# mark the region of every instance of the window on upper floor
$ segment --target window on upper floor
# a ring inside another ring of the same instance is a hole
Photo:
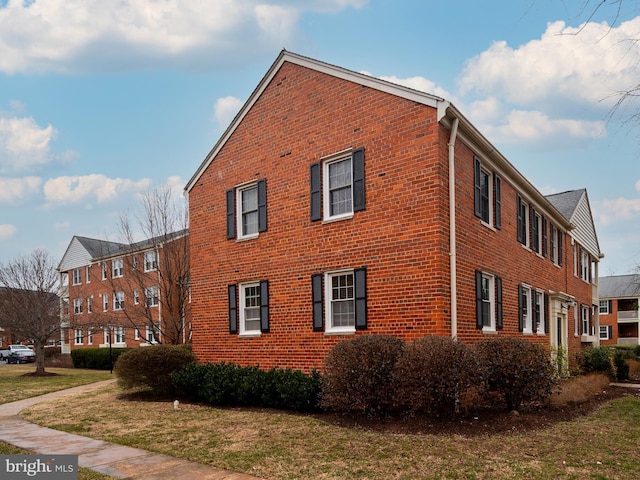
[[[150,307],[154,307],[159,305],[158,286],[154,286],[150,287],[145,287],[145,296],[146,306]]]
[[[68,272],[63,272],[61,275],[61,285],[64,287],[68,286],[69,281],[69,277]]]
[[[358,330],[367,329],[367,277],[365,268],[331,271],[320,274],[312,274],[313,326],[314,331],[324,331],[330,334],[351,334]]]
[[[591,308],[586,305],[581,305],[580,309],[581,317],[581,328],[580,333],[583,335],[591,335],[593,334],[591,326]]]
[[[134,289],[133,292],[133,301],[134,305],[138,305],[139,303],[139,291],[138,289]]]
[[[557,265],[562,266],[562,260],[563,254],[562,252],[563,248],[563,244],[562,240],[563,238],[562,231],[558,229],[552,224],[550,223],[549,231],[550,245],[550,257],[551,261]]]
[[[574,247],[574,263],[575,265],[574,270],[574,274],[586,282],[590,282],[592,277],[591,274],[592,263],[590,254],[583,248],[576,244]]]
[[[112,278],[118,278],[123,276],[123,271],[124,263],[123,259],[114,259],[112,262]]]
[[[92,298],[90,295],[86,300],[87,308],[87,312],[88,314],[92,313]]]
[[[476,328],[489,332],[493,332],[503,328],[502,296],[502,281],[501,277],[483,271],[477,270],[475,274],[476,306]]]
[[[613,338],[613,327],[609,325],[605,326],[601,325],[599,328],[599,338],[602,340],[609,340]]]
[[[267,230],[267,211],[266,188],[266,179],[261,179],[254,182],[243,185],[227,191],[226,196],[227,234],[227,239],[234,239],[243,240],[257,237],[259,233]]]
[[[542,255],[543,253],[543,236],[546,236],[546,232],[543,231],[543,217],[536,211],[534,207],[531,207],[531,249],[535,252]]]
[[[499,229],[501,228],[501,181],[500,177],[484,167],[479,158],[474,157],[474,205],[475,215],[485,223]]]
[[[144,272],[157,270],[158,265],[157,260],[157,256],[156,251],[152,250],[153,251],[148,251],[144,253]]]
[[[87,265],[85,269],[86,282],[87,284],[91,282],[91,265]]]
[[[109,303],[108,294],[107,295],[106,293],[102,295],[103,303],[103,310],[104,312],[108,311],[108,307]]]
[[[355,212],[365,210],[365,175],[364,148],[337,154],[326,157],[320,162],[311,165],[310,175],[311,221],[323,220],[330,221],[351,218]]]
[[[530,213],[528,204],[527,204],[518,193],[517,198],[517,238],[520,243],[525,246],[530,246]]]
[[[77,268],[72,270],[72,285],[80,285],[81,283],[81,269]]]
[[[81,314],[83,309],[82,306],[82,299],[80,298],[74,298],[73,305],[74,303],[74,314],[77,315]]]
[[[103,262],[101,265],[101,278],[102,280],[106,280],[107,278],[108,267],[106,262]]]
[[[242,336],[256,336],[269,331],[269,284],[267,280],[261,280],[259,281],[228,285],[229,329],[230,333],[238,333]]]
[[[599,313],[602,314],[608,314],[612,313],[612,300],[600,300],[599,303]]]
[[[120,310],[124,309],[124,292],[122,291],[116,291],[118,292],[114,292],[113,299],[113,309],[116,310]]]

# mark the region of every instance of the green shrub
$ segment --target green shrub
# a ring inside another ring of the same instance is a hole
[[[129,350],[128,348],[84,348],[80,349],[71,350],[71,356],[74,368],[80,368],[102,370],[111,370],[115,364],[119,356]]]
[[[633,349],[633,353],[634,353],[636,357],[640,358],[640,345],[636,345]]]
[[[173,384],[184,395],[194,400],[201,401],[217,406],[243,406],[266,407],[300,411],[317,411],[320,388],[320,375],[315,371],[310,375],[295,370],[276,368],[266,371],[254,366],[241,366],[225,362],[217,364],[189,365],[172,375]]]
[[[436,337],[432,336],[419,339],[407,345],[397,363],[394,375],[394,383],[397,388],[397,402],[404,409],[427,412],[451,417],[462,407],[468,406],[472,396],[477,392],[476,385],[481,384],[479,365],[474,351],[464,344],[449,337]]]
[[[627,355],[623,352],[619,350],[615,350],[613,357],[613,362],[615,367],[616,375],[616,380],[619,381],[628,380],[630,377],[630,368],[627,362]]]
[[[395,365],[403,350],[404,342],[398,338],[386,335],[361,335],[349,340],[339,342],[329,352],[325,359],[322,383],[321,405],[325,408],[341,412],[358,412],[368,414],[382,414],[389,411],[393,407],[395,390],[392,382]]]
[[[606,347],[591,347],[578,353],[578,361],[580,368],[583,373],[590,373],[594,372],[606,374],[611,380],[615,380],[617,376],[616,366],[610,349]]]
[[[480,341],[475,347],[485,381],[486,392],[499,394],[509,410],[514,410],[519,408],[524,401],[545,401],[550,395],[555,382],[556,369],[551,360],[549,351],[539,345],[520,339],[508,337],[496,337]]]
[[[171,373],[179,370],[195,361],[195,356],[190,349],[180,345],[155,345],[130,350],[119,357],[114,368],[116,374],[118,378],[118,383],[122,388],[129,389],[143,387],[149,387],[155,396],[165,396],[175,392],[171,378]]]

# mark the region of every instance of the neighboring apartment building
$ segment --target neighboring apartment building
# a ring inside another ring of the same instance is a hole
[[[600,277],[600,290],[599,313],[600,318],[599,335],[601,345],[640,345],[640,274]]]
[[[73,237],[58,267],[61,277],[62,322],[65,330],[62,340],[63,352],[82,347],[137,347],[160,343],[186,343],[190,341],[190,323],[188,273],[188,232],[184,230],[166,235],[131,244],[125,244],[78,236]]]
[[[601,256],[585,190],[545,197],[447,100],[292,53],[282,52],[186,186],[190,208],[191,282],[193,293],[193,348],[199,360],[308,370],[321,367],[328,351],[336,342],[361,334],[391,334],[406,340],[432,335],[452,336],[468,344],[494,336],[514,336],[573,353],[597,343],[597,265]]]

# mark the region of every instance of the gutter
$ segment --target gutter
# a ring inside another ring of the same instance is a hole
[[[459,120],[456,116],[453,120],[448,146],[449,172],[449,206],[450,228],[450,253],[450,280],[451,314],[451,338],[457,338],[457,276],[456,229],[456,219],[455,212],[456,208],[455,197],[455,145],[458,128]]]

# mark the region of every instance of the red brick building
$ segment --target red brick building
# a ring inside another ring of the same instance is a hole
[[[605,345],[640,345],[640,274],[632,274],[628,275],[600,277],[600,297],[599,308],[600,324],[599,328],[600,344]]]
[[[470,344],[488,336],[515,336],[573,352],[597,342],[597,266],[600,253],[585,190],[566,192],[554,198],[544,197],[448,100],[294,54],[283,51],[184,189],[189,195],[193,339],[193,347],[201,362],[225,361],[248,365],[291,367],[306,370],[321,367],[326,353],[336,342],[362,334],[390,334],[408,340],[430,335],[451,336]]]
[[[132,244],[125,244],[78,236],[73,237],[58,267],[61,277],[61,321],[64,328],[62,342],[63,353],[77,348],[96,347],[136,347],[159,343],[185,343],[190,341],[190,318],[188,282],[188,232],[184,230]]]

